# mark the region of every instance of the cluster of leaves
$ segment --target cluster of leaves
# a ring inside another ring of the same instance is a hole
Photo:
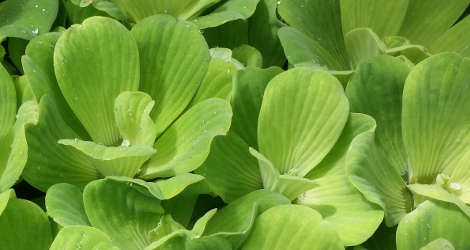
[[[0,3],[0,198],[0,247],[7,249],[381,249],[470,249],[470,171],[470,50],[470,19],[465,11],[470,0],[340,0],[197,0],[177,1],[155,0],[8,0]],[[40,190],[42,195],[28,199],[22,198],[21,189],[25,182],[31,185],[27,191]]]

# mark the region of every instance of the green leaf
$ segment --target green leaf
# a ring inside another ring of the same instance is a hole
[[[0,146],[0,193],[5,191],[12,187],[19,179],[25,166],[28,156],[28,146],[25,134],[25,130],[34,125],[37,124],[38,118],[38,104],[34,101],[28,101],[19,108],[16,122],[7,134],[2,136],[0,133],[0,138],[2,142]]]
[[[163,212],[160,200],[154,198],[148,194],[143,193],[126,184],[108,179],[91,182],[85,189],[83,194],[84,200],[85,210],[92,226],[106,233],[111,239],[114,245],[122,249],[142,249],[150,244],[147,232],[156,227]]]
[[[16,198],[16,194],[14,190],[15,189],[9,189],[1,193],[0,194],[0,215],[2,214],[8,203],[10,199],[12,199]]]
[[[0,216],[0,231],[2,232],[0,235],[0,245],[6,249],[22,249],[43,250],[48,249],[52,241],[51,223],[49,221],[46,215],[39,206],[27,200],[11,198]]]
[[[148,93],[156,103],[150,115],[156,124],[157,128],[157,137],[180,115],[196,92],[203,79],[208,67],[210,57],[207,44],[196,26],[192,23],[188,21],[178,21],[171,16],[159,15],[147,18],[134,26],[131,32],[139,48],[140,63],[141,67],[140,85],[139,90]]]
[[[140,175],[142,179],[153,179],[159,177],[166,177],[173,176],[178,174],[192,171],[199,167],[204,161],[209,153],[210,145],[214,137],[218,135],[225,135],[229,128],[232,114],[229,103],[221,99],[213,98],[199,103],[186,112],[155,142],[154,147],[158,153],[154,154],[145,164]]]
[[[347,51],[349,55],[353,68],[356,68],[361,62],[365,60],[369,60],[373,57],[377,55],[383,54],[387,48],[385,44],[381,41],[377,34],[374,33],[371,29],[367,28],[357,28],[359,29],[354,29],[347,33],[346,33],[344,38]]]
[[[258,152],[252,148],[250,148],[250,153],[258,159],[259,166],[264,188],[273,191],[278,192],[282,194],[290,200],[294,200],[298,196],[303,193],[313,188],[318,185],[314,181],[298,176],[296,176],[297,172],[295,169],[286,173],[281,175],[279,172],[268,159]]]
[[[253,228],[243,248],[244,249],[259,249],[263,248],[270,249],[303,249],[307,248],[312,249],[345,249],[334,229],[328,224],[322,221],[321,215],[313,209],[304,206],[294,205],[283,205],[271,208],[259,216],[256,220]]]
[[[38,103],[45,94],[50,94],[61,116],[69,127],[73,128],[74,131],[79,134],[81,138],[90,139],[88,134],[70,108],[69,104],[66,101],[58,85],[54,71],[53,56],[55,45],[62,32],[51,32],[40,36],[32,40],[31,41],[26,48],[25,54],[22,58],[22,62],[26,77],[27,77],[32,91]]]
[[[54,0],[8,0],[0,4],[0,38],[5,36],[22,38],[26,40],[31,40],[39,34],[45,33],[49,31],[56,17],[58,10],[58,1]]]
[[[258,118],[265,89],[270,80],[277,75],[284,71],[277,67],[273,67],[266,69],[260,69],[252,67],[247,67],[246,69],[238,71],[234,76],[233,81],[233,90],[231,104],[233,111],[231,130],[235,132],[250,146],[257,149],[258,147],[258,137],[257,133],[258,127]]]
[[[470,46],[467,45],[470,43],[469,37],[470,31],[470,17],[467,16],[466,18],[460,21],[434,41],[429,46],[429,50],[435,54],[442,52],[449,51],[456,52],[465,57],[470,57]]]
[[[189,186],[200,181],[204,179],[204,177],[197,175],[189,173],[183,173],[168,179],[159,180],[155,182],[146,182],[142,180],[138,179],[133,179],[128,177],[122,176],[110,176],[105,178],[107,178],[126,183],[129,185],[135,184],[137,185],[133,187],[139,186],[144,188],[148,190],[152,195],[158,199],[163,200],[171,199],[172,198],[179,194]]]
[[[0,115],[0,137],[2,137],[9,133],[15,122],[15,116],[17,112],[17,98],[13,81],[6,69],[2,66],[0,66],[0,106],[1,110]]]
[[[51,186],[55,184],[64,182],[72,184],[82,190],[90,182],[99,178],[100,174],[93,165],[89,158],[76,150],[76,149],[59,144],[58,140],[65,138],[81,138],[73,129],[68,126],[60,115],[50,95],[48,94],[42,97],[39,106],[39,118],[36,126],[29,128],[26,133],[26,137],[28,144],[28,159],[27,164],[23,172],[23,176],[32,186],[45,192]]]
[[[402,121],[404,142],[412,169],[411,183],[432,183],[438,174],[442,173],[450,176],[460,160],[469,149],[470,137],[470,131],[467,126],[470,122],[470,77],[467,73],[470,69],[470,60],[455,53],[443,53],[429,58],[414,67],[407,78],[403,95],[403,117]]]
[[[461,159],[458,164],[455,168],[452,174],[449,179],[450,184],[456,186],[452,193],[461,199],[465,203],[470,204],[470,180],[469,161],[470,153],[467,152]]]
[[[230,98],[232,90],[232,78],[234,74],[238,71],[237,67],[228,59],[212,59],[209,64],[209,67],[205,76],[199,88],[191,101],[187,107],[187,109],[204,100],[211,98],[217,98],[224,99],[228,101]]]
[[[209,211],[205,214],[205,215],[197,220],[192,230],[190,231],[192,232],[199,236],[202,235],[209,220],[213,217],[217,210],[218,209],[213,209]]]
[[[89,226],[90,224],[86,215],[84,206],[83,201],[83,194],[78,188],[71,184],[64,183],[60,183],[53,186],[47,190],[45,201],[47,210],[47,214],[56,222],[61,226],[82,225]]]
[[[249,18],[248,35],[248,44],[258,49],[263,58],[263,65],[266,67],[276,66],[281,67],[285,64],[286,60],[278,35],[278,29],[285,25],[278,20],[277,11],[277,0],[260,0],[253,15]]]
[[[370,116],[358,113],[350,113],[347,121],[341,135],[335,145],[320,163],[305,176],[305,178],[314,179],[329,176],[340,176],[346,174],[346,170],[345,161],[347,152],[353,139],[362,132],[369,131],[375,131],[376,123],[374,119]]]
[[[263,64],[263,58],[260,52],[254,47],[244,44],[238,47],[237,47],[232,50],[234,58],[241,62],[244,67],[252,66],[255,67],[262,68]]]
[[[103,11],[97,10],[94,6],[90,5],[89,5],[85,7],[80,7],[80,6],[73,3],[73,1],[67,1],[66,3],[65,1],[66,18],[66,23],[71,24],[79,24],[83,23],[84,20],[90,17],[97,16],[101,16],[110,17]]]
[[[347,53],[344,45],[340,11],[340,1],[323,0],[317,1],[291,0],[293,1],[278,1],[279,4],[278,9],[279,14],[290,26],[299,31],[316,43],[324,51],[317,56],[324,57],[323,53],[327,53],[336,63],[334,68],[333,65],[326,65],[329,69],[344,70],[349,69],[350,65]],[[285,54],[289,57],[289,52]],[[310,58],[309,60],[317,58]],[[282,42],[282,37],[280,36]]]
[[[136,145],[143,145],[151,147],[154,143],[156,138],[156,127],[149,115],[155,103],[148,94],[141,92],[133,92],[125,91],[118,95],[115,101],[114,110],[116,119],[116,123],[123,140],[123,144],[131,146]]]
[[[442,0],[430,2],[415,0],[410,0],[408,6],[404,20],[399,34],[405,37],[415,44],[419,44],[428,47],[440,36],[452,26],[458,19],[470,2],[469,0]]]
[[[210,189],[205,181],[200,181],[188,186],[184,190],[174,197],[170,199],[161,201],[164,209],[164,210],[171,214],[174,219],[179,223],[185,227],[188,227],[193,213],[195,209],[198,198],[201,194],[209,194]],[[175,181],[179,181],[176,178]]]
[[[447,202],[456,204],[470,219],[470,208],[462,201],[457,197],[453,195],[444,189],[438,186],[433,185],[415,184],[411,184],[407,187],[414,193],[415,197],[422,196],[440,201],[444,201]]]
[[[272,79],[265,90],[264,98],[259,117],[258,134],[259,152],[272,162],[282,175],[294,170],[297,176],[303,177],[323,159],[335,144],[341,133],[348,117],[349,106],[341,85],[338,80],[326,72],[319,70],[315,71],[305,68],[288,70]]]
[[[409,72],[409,68],[400,60],[389,56],[378,56],[369,61],[365,61],[360,64],[356,72],[351,78],[346,89],[346,94],[349,99],[352,112],[364,113],[371,116],[377,121],[376,140],[380,149],[384,153],[384,157],[398,174],[404,174],[407,170],[407,157],[402,137],[401,112],[402,114],[402,95],[405,82]]]
[[[220,6],[208,15],[195,18],[192,22],[196,23],[199,29],[204,29],[218,26],[227,22],[236,20],[240,19],[245,20],[251,16],[255,11],[257,5],[260,0],[231,0],[226,2]]]
[[[446,239],[457,249],[465,249],[470,247],[470,240],[467,233],[470,229],[470,218],[463,213],[457,206],[451,203],[435,201],[426,201],[418,206],[416,210],[404,217],[397,230],[397,249],[418,249],[425,246],[437,239],[442,238]]]
[[[288,60],[291,63],[296,67],[305,67],[322,68],[326,70],[330,69],[337,70],[345,70],[351,68],[340,64],[334,56],[318,42],[299,31],[291,27],[281,27],[278,32],[280,40]]]
[[[272,207],[281,205],[290,204],[290,201],[282,195],[278,193],[262,189],[250,193],[234,201],[225,207],[221,209],[211,218],[206,227],[203,235],[210,235],[214,234],[226,237],[232,244],[234,249],[239,249],[249,235],[251,228],[256,217]]]
[[[392,48],[385,51],[388,54],[394,56],[398,56],[403,55],[414,63],[416,64],[429,57],[432,55],[426,48],[420,45],[404,45],[398,47]]]
[[[57,42],[54,54],[54,65],[58,83],[63,94],[71,108],[90,135],[94,142],[103,144],[107,146],[115,146],[120,144],[119,130],[116,126],[113,108],[116,97],[124,90],[137,91],[139,83],[139,66],[137,46],[130,33],[125,27],[115,20],[102,17],[93,17],[84,21],[82,25],[73,25],[61,36]],[[107,41],[113,40],[112,45]]]
[[[58,141],[59,144],[73,147],[82,153],[99,171],[104,176],[109,176],[114,175],[131,177],[135,176],[141,167],[152,155],[156,153],[155,149],[151,147],[143,145],[137,145],[129,146],[124,140],[122,145],[117,147],[108,147],[94,143],[95,142],[84,141],[77,139],[63,139]]]
[[[346,175],[342,176],[330,176],[314,180],[320,185],[300,195],[295,203],[313,208],[321,214],[324,221],[330,222],[338,234],[343,244],[347,246],[357,245],[362,243],[372,236],[382,221],[384,213],[380,206],[370,203],[349,181]]]
[[[428,250],[439,249],[443,249],[454,250],[455,249],[452,244],[447,240],[443,238],[439,238],[437,239],[432,241],[428,244],[420,249],[421,250]]]
[[[36,100],[29,85],[29,82],[27,77],[23,75],[14,78],[14,84],[16,89],[17,101],[17,105],[18,107],[25,102],[33,100],[36,101]]]
[[[210,48],[228,48],[232,49],[236,47],[240,46],[244,44],[248,44],[248,30],[249,24],[246,20],[238,19],[239,20],[230,21],[219,25],[215,27],[205,29],[200,31],[204,36]],[[239,16],[237,13],[234,17]]]
[[[400,29],[407,10],[409,0],[390,1],[384,0],[373,1],[367,0],[344,0],[340,2],[341,12],[341,18],[343,30],[343,35],[357,28],[369,28],[378,35],[379,38],[397,35]]]
[[[230,203],[236,199],[251,192],[263,188],[259,167],[256,159],[249,153],[247,144],[233,132],[229,131],[226,136],[221,136],[214,138],[211,147],[210,152],[207,158],[199,168],[195,170],[196,173],[204,176],[212,191],[220,196],[226,203]]]
[[[110,1],[120,8],[125,14],[129,20],[136,23],[145,18],[151,16],[158,14],[167,14],[173,16],[179,20],[183,20],[190,19],[199,15],[204,10],[220,1],[221,0],[209,0],[177,1],[170,1],[172,2],[164,1],[143,0],[137,1],[113,0]]]
[[[99,230],[95,228],[87,226],[79,225],[73,226],[68,226],[61,229],[51,245],[50,249],[82,249],[86,250],[89,249],[118,250],[118,248],[114,246],[112,240],[106,234]]]
[[[21,61],[21,56],[25,54],[25,49],[29,42],[29,40],[21,39],[22,38],[10,37],[12,38],[8,38],[8,56],[18,70],[19,70],[20,74],[24,75],[24,73]]]
[[[381,206],[385,212],[385,222],[387,226],[393,226],[399,223],[402,218],[411,210],[413,203],[411,194],[407,189],[404,181],[389,162],[386,157],[384,152],[380,150],[377,140],[374,136],[374,132],[368,131],[357,136],[352,142],[346,157],[346,166],[348,175],[350,180],[353,184],[368,200]]]

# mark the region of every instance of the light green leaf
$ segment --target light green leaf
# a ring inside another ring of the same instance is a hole
[[[335,67],[330,67],[331,65],[326,65],[329,69],[344,70],[350,69],[350,65],[344,44],[340,10],[340,1],[323,0],[315,1],[293,0],[289,1],[278,1],[279,4],[278,9],[279,14],[290,26],[299,31],[316,43],[325,51],[318,55],[323,57],[322,53],[326,53],[337,62]],[[286,53],[288,57],[290,53]],[[310,58],[310,60],[316,58]]]
[[[226,203],[230,203],[236,199],[251,192],[263,188],[259,167],[256,159],[248,151],[249,146],[233,132],[229,131],[226,136],[221,136],[215,137],[211,145],[210,153],[204,162],[199,168],[195,170],[196,173],[204,176],[212,191],[221,197]]]
[[[436,54],[441,52],[450,51],[456,52],[465,57],[470,57],[470,46],[467,45],[470,43],[470,17],[467,16],[466,18],[460,21],[434,41],[429,45],[429,49],[432,53]]]
[[[32,40],[31,41],[26,48],[25,54],[22,58],[22,62],[26,77],[27,77],[32,91],[38,103],[45,94],[50,94],[60,114],[68,126],[72,128],[75,132],[79,134],[81,138],[90,139],[88,134],[70,108],[69,104],[66,101],[59,87],[54,73],[53,56],[55,45],[62,32],[51,32],[40,36]]]
[[[365,60],[369,60],[374,56],[383,54],[387,49],[386,45],[381,41],[378,35],[374,33],[371,29],[367,28],[357,28],[359,29],[354,29],[347,33],[346,33],[344,38],[347,51],[352,64],[353,68],[356,68],[361,62]]]
[[[461,159],[458,164],[449,178],[449,183],[457,187],[453,190],[453,194],[455,195],[465,203],[470,205],[470,173],[469,169],[470,155],[469,150]]]
[[[248,44],[258,49],[262,53],[264,67],[276,66],[281,67],[285,64],[286,60],[278,35],[278,30],[285,25],[278,20],[277,7],[277,0],[260,0],[253,15],[249,18],[248,35]]]
[[[388,161],[384,152],[379,149],[378,143],[374,136],[374,132],[368,131],[357,136],[352,142],[346,157],[346,166],[348,175],[350,180],[353,184],[368,200],[381,206],[385,212],[385,222],[387,226],[393,226],[399,223],[402,218],[411,210],[413,203],[411,194],[408,190],[404,181]]]
[[[217,210],[216,208],[209,211],[202,217],[197,220],[192,230],[190,231],[195,234],[198,236],[202,235],[209,220],[213,217]]]
[[[447,240],[443,238],[439,238],[437,239],[432,241],[424,247],[420,248],[420,250],[433,250],[444,249],[453,250],[455,249],[452,244]]]
[[[232,114],[229,103],[221,99],[213,98],[200,102],[186,112],[155,142],[154,147],[158,153],[154,154],[145,164],[140,175],[142,179],[153,179],[159,177],[167,177],[182,173],[193,171],[203,163],[209,153],[210,145],[213,138],[218,135],[225,135],[229,128]]]
[[[163,211],[160,200],[154,198],[149,194],[143,193],[126,184],[109,179],[106,179],[93,182],[86,186],[83,196],[84,200],[85,210],[92,226],[106,233],[111,239],[114,245],[122,249],[142,249],[150,244],[148,236],[148,232],[157,226]]]
[[[27,164],[23,172],[23,177],[34,187],[45,192],[49,187],[55,184],[64,182],[72,184],[83,190],[86,184],[99,178],[100,174],[93,165],[89,158],[76,150],[76,149],[59,144],[58,140],[65,138],[81,138],[73,129],[68,126],[59,114],[59,112],[50,95],[46,94],[42,98],[39,105],[39,118],[36,126],[29,128],[26,133],[26,137],[28,144],[28,159]]]
[[[433,201],[426,201],[418,206],[416,210],[407,215],[398,226],[397,235],[397,249],[418,249],[425,246],[436,239],[443,238],[447,239],[456,249],[466,249],[470,247],[470,240],[467,233],[470,229],[470,218],[463,213],[455,204],[445,202]]]
[[[165,211],[170,214],[176,221],[185,227],[188,227],[189,224],[196,206],[198,199],[201,194],[210,194],[210,189],[205,181],[198,181],[193,184],[188,186],[176,196],[170,199],[162,201],[162,205]],[[176,178],[175,182],[179,180]]]
[[[299,31],[291,27],[283,27],[279,29],[278,34],[283,48],[289,62],[293,64],[296,67],[305,67],[322,68],[326,70],[330,69],[337,70],[345,70],[351,68],[340,64],[334,56],[326,49],[322,47],[320,43],[311,38]]]
[[[14,190],[15,189],[8,189],[8,190],[1,193],[0,194],[0,215],[2,214],[8,203],[10,199],[12,199],[16,198],[16,194]]]
[[[253,228],[247,240],[242,249],[308,249],[345,249],[334,229],[328,224],[322,221],[321,215],[313,209],[304,206],[294,205],[284,205],[271,208],[259,216],[256,220]]]
[[[419,44],[428,47],[440,36],[454,24],[470,3],[470,0],[440,0],[431,2],[416,0],[410,0],[408,6],[404,20],[399,34],[405,37],[415,44]]]
[[[386,50],[386,53],[393,56],[398,56],[402,55],[409,59],[414,63],[416,64],[429,57],[432,55],[426,48],[420,45],[405,45]]]
[[[156,103],[150,115],[156,124],[157,128],[157,136],[161,134],[183,111],[195,93],[202,81],[208,67],[210,57],[207,44],[202,35],[194,24],[188,21],[177,21],[174,17],[163,15],[157,15],[145,19],[134,26],[131,32],[138,45],[139,51],[141,69],[140,84],[139,90],[148,93]]]
[[[197,17],[192,21],[197,25],[199,29],[204,29],[218,26],[227,22],[236,20],[240,19],[245,20],[251,16],[255,11],[257,5],[260,0],[229,0],[220,6],[211,13],[209,15]]]
[[[17,104],[18,108],[22,104],[28,101],[32,100],[36,101],[36,100],[29,85],[29,82],[27,77],[23,75],[14,78],[14,83],[16,91],[17,99]]]
[[[347,121],[340,137],[332,149],[318,165],[304,177],[312,180],[327,176],[338,176],[346,174],[346,170],[345,161],[347,152],[353,139],[362,132],[369,131],[375,131],[376,123],[374,119],[370,116],[358,113],[350,113]]]
[[[252,66],[255,67],[262,68],[263,64],[263,58],[260,52],[254,47],[244,44],[238,47],[237,47],[232,50],[233,56],[236,59],[240,62],[241,62],[244,67]]]
[[[384,213],[380,206],[371,203],[351,184],[346,176],[329,176],[315,180],[318,186],[300,195],[295,203],[313,208],[321,214],[324,221],[330,222],[338,234],[343,244],[347,246],[351,246],[361,244],[374,234],[383,219]]]
[[[47,190],[45,201],[46,205],[47,213],[51,218],[61,226],[82,225],[89,226],[90,224],[86,215],[83,202],[83,194],[78,188],[71,184],[64,183],[60,183],[53,186]]]
[[[187,107],[187,109],[204,100],[211,98],[218,98],[222,99],[229,100],[232,92],[232,79],[233,75],[238,71],[237,67],[228,59],[212,59],[209,64],[209,67],[205,76],[199,88],[191,101]]]
[[[425,198],[429,198],[441,201],[452,203],[456,205],[470,218],[470,208],[462,201],[457,197],[453,195],[444,189],[438,186],[433,185],[417,184],[411,184],[407,186],[413,193],[416,197],[419,196],[424,196]]]
[[[125,91],[118,95],[115,101],[114,110],[116,119],[116,123],[123,140],[123,144],[130,146],[137,145],[143,145],[151,147],[154,143],[156,138],[156,127],[149,115],[155,103],[148,94],[141,92],[133,92]]]
[[[1,144],[0,149],[0,193],[5,191],[12,187],[19,179],[22,173],[28,158],[28,146],[25,134],[25,130],[34,125],[37,124],[39,114],[38,113],[38,104],[34,101],[28,101],[19,108],[16,122],[6,135],[0,135]]]
[[[29,201],[21,199],[11,198],[0,216],[0,231],[2,232],[0,235],[0,247],[7,249],[19,249],[44,250],[48,248],[52,242],[51,224],[46,215],[39,206]]]
[[[0,38],[5,36],[10,37],[19,37],[27,40],[31,40],[39,34],[45,33],[49,31],[57,15],[58,9],[58,1],[54,0],[8,0],[0,4]]]
[[[469,149],[470,137],[470,131],[467,127],[470,123],[470,77],[467,73],[470,69],[470,59],[462,57],[455,53],[442,53],[425,60],[412,69],[406,81],[403,97],[403,117],[402,122],[404,143],[409,156],[412,172],[410,183],[432,183],[438,174],[442,173],[450,176],[460,160]]]
[[[51,245],[50,249],[77,249],[90,250],[94,249],[113,250],[118,250],[118,248],[114,246],[112,241],[106,234],[99,230],[95,228],[87,226],[79,225],[73,226],[68,226],[61,229]]]
[[[136,91],[139,85],[139,60],[137,46],[130,33],[125,27],[115,20],[102,17],[93,17],[84,21],[82,25],[73,25],[61,36],[57,42],[54,54],[54,64],[57,81],[64,96],[71,108],[90,135],[94,142],[103,144],[107,146],[115,146],[121,143],[119,131],[116,126],[113,108],[116,97],[125,90]]]
[[[346,34],[352,30],[358,28],[369,28],[378,35],[379,38],[397,35],[400,29],[407,10],[409,0],[387,1],[389,0],[377,0],[373,1],[367,0],[343,0],[340,2],[341,12],[341,18],[343,30],[343,34]]]
[[[66,23],[71,24],[80,24],[86,19],[90,17],[97,16],[101,16],[110,17],[103,11],[96,9],[93,5],[89,5],[85,7],[80,7],[80,6],[73,3],[73,1],[67,1],[66,3],[65,1],[66,19]]]
[[[293,169],[287,173],[281,175],[278,170],[274,167],[272,163],[261,154],[252,148],[249,148],[251,154],[258,159],[259,166],[264,188],[268,190],[274,191],[282,194],[290,200],[294,200],[298,196],[307,191],[317,186],[316,182],[296,175],[297,171]]]
[[[278,193],[262,189],[250,193],[236,200],[218,211],[210,220],[207,225],[203,235],[212,235],[212,234],[224,236],[232,243],[234,249],[239,249],[250,233],[251,228],[256,217],[272,207],[281,205],[290,204],[290,201],[282,195]]]
[[[63,139],[57,142],[60,144],[73,147],[85,155],[89,160],[99,171],[102,175],[107,176],[115,175],[132,177],[135,176],[145,161],[147,161],[152,155],[156,153],[155,149],[151,147],[143,145],[136,145],[130,146],[124,142],[121,146],[115,147],[108,147],[88,141],[84,141],[77,139]]]
[[[173,16],[179,20],[185,20],[190,19],[197,16],[206,9],[220,1],[221,0],[204,0],[182,1],[169,1],[156,0],[139,0],[135,1],[117,0],[112,0],[110,1],[120,8],[131,22],[135,22],[136,23],[145,18],[151,16],[158,14],[167,14]]]
[[[0,138],[4,136],[9,133],[15,122],[15,116],[17,113],[17,100],[14,83],[11,77],[7,71],[3,66],[0,66],[0,127]]]
[[[355,73],[350,80],[346,89],[346,94],[349,99],[352,112],[357,112],[366,114],[371,116],[377,121],[376,138],[380,150],[384,152],[384,157],[398,174],[404,174],[407,170],[407,157],[402,138],[401,116],[402,110],[402,94],[406,78],[409,72],[409,68],[400,60],[389,56],[378,56],[369,61],[365,61],[360,65]]]
[[[313,71],[306,68],[299,68],[290,70],[280,74],[271,80],[266,89],[259,117],[258,128],[258,134],[259,152],[271,161],[276,169],[282,174],[294,171],[296,176],[303,177],[323,159],[335,144],[343,129],[349,114],[349,106],[341,85],[337,79],[322,70]]]
[[[266,69],[260,69],[252,67],[247,67],[246,69],[238,71],[234,76],[233,81],[233,90],[231,104],[233,111],[231,130],[236,133],[250,146],[257,149],[258,147],[258,137],[257,133],[258,127],[258,118],[265,89],[269,81],[275,76],[283,72],[281,68],[273,67]]]
[[[155,182],[146,182],[142,180],[138,179],[133,179],[128,177],[122,176],[110,176],[105,178],[107,178],[126,183],[129,185],[136,184],[135,188],[137,186],[142,187],[148,190],[152,195],[158,199],[163,200],[171,199],[180,193],[189,186],[200,181],[204,179],[204,177],[198,175],[187,173],[183,173],[168,179],[159,180]]]

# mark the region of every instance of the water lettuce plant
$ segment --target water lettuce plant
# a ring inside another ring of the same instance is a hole
[[[468,249],[470,245],[466,232],[470,230],[469,113],[469,0],[434,1],[332,0],[218,0],[176,1],[146,0],[132,1],[110,0],[6,0],[0,5],[0,248],[11,249],[420,249]]]
[[[377,119],[377,128],[375,132],[366,132],[358,136],[352,143],[346,159],[347,169],[353,184],[370,200],[380,205],[385,210],[385,224],[390,227],[398,224],[397,239],[397,248],[402,249],[411,249],[421,247],[437,238],[444,238],[452,242],[456,249],[469,247],[470,242],[461,232],[470,226],[470,211],[468,205],[468,172],[467,161],[469,145],[468,132],[467,98],[469,81],[467,70],[470,64],[468,60],[455,53],[442,53],[425,60],[410,70],[403,61],[390,57],[378,57],[360,64],[356,73],[351,79],[346,90],[353,111],[367,113]],[[435,220],[437,215],[441,216],[439,220]],[[453,221],[453,223],[444,223],[444,221]]]

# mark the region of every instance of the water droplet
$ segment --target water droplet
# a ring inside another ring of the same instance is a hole
[[[31,32],[36,35],[37,35],[39,31],[38,28],[36,28]]]
[[[125,147],[129,147],[130,146],[130,142],[127,140],[123,140],[121,146]]]
[[[229,69],[228,67],[227,74],[229,74],[231,70],[230,67]]]
[[[280,5],[281,3],[281,1],[278,1],[277,4]]]
[[[82,236],[82,237],[86,237],[86,235],[84,231],[80,231]]]

